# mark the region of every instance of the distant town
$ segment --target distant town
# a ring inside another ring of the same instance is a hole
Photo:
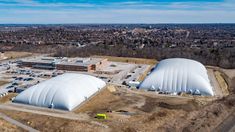
[[[143,131],[150,132],[161,131],[165,132],[172,131],[183,132],[226,131],[235,132],[235,24],[64,24],[51,25],[3,24],[0,27],[0,131],[28,131],[32,132],[45,131],[55,131],[70,132],[85,131],[111,132],[115,131],[126,132],[134,132]]]
[[[223,67],[226,68],[235,68],[235,24],[99,24],[85,24],[63,25],[57,24],[59,25],[0,25],[0,50],[5,51],[10,50],[35,52],[40,53],[52,53],[56,56],[65,56],[69,57],[99,55],[106,55],[127,57],[148,58],[161,60],[162,59],[173,57],[183,57],[197,60],[205,64]]]

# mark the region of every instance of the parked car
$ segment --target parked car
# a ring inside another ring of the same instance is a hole
[[[29,81],[33,80],[33,78],[26,78],[22,81]]]
[[[13,85],[11,86],[15,86],[19,84],[15,82],[11,84]]]
[[[15,78],[15,80],[23,80],[23,77],[17,77],[19,78]]]
[[[13,85],[11,85],[7,87],[5,88],[8,89],[15,87]]]

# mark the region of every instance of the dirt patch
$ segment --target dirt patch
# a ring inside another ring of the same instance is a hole
[[[7,51],[9,52],[5,52],[4,55],[6,57],[8,58],[6,59],[14,59],[18,58],[27,57],[32,55],[32,53],[26,52],[21,52],[11,51]]]
[[[129,63],[142,64],[147,64],[154,65],[158,62],[154,59],[149,59],[137,58],[125,57],[121,57],[107,56],[92,56],[95,57],[106,58],[110,61],[121,62]]]
[[[215,131],[216,127],[224,121],[231,113],[235,108],[234,106],[234,102],[233,104],[230,103],[234,101],[234,97],[230,95],[232,97],[225,97],[222,99],[214,101],[197,110],[189,111],[183,116],[182,117],[174,118],[170,123],[166,123],[162,126],[162,130],[163,128],[166,130],[170,128],[175,130],[173,131],[182,131],[186,132],[197,131]]]
[[[151,112],[153,111],[158,107],[169,109],[181,109],[186,111],[190,111],[195,110],[199,108],[199,104],[194,100],[195,99],[189,100],[185,103],[181,102],[182,103],[177,103],[171,102],[173,103],[165,102],[166,101],[162,102],[161,100],[156,100],[155,98],[147,97],[146,100],[145,104],[139,109],[145,112]]]
[[[55,127],[57,131],[77,131],[81,130],[94,131],[108,131],[121,132],[150,131],[212,131],[217,126],[229,115],[231,111],[230,109],[235,109],[235,95],[230,95],[218,100],[213,99],[215,98],[203,97],[185,97],[179,96],[161,95],[151,92],[146,92],[138,90],[131,90],[124,87],[112,86],[112,88],[105,88],[98,93],[84,104],[80,106],[77,110],[73,111],[73,114],[84,114],[88,116],[85,121],[77,121],[53,117],[45,116],[22,112],[10,111],[2,111],[7,115],[21,122],[41,131],[55,131]],[[105,120],[94,118],[97,113],[103,113],[107,115],[107,119]],[[106,129],[93,123],[90,123],[95,121],[108,126],[110,128]]]
[[[231,92],[235,93],[235,69],[225,69],[218,67],[211,66],[209,67],[220,72],[222,77],[223,77],[227,84],[228,84],[228,88],[229,92]]]
[[[3,103],[5,103],[11,100],[11,98],[15,97],[17,94],[18,93],[9,93],[9,94],[0,98],[0,104]]]
[[[220,72],[219,71],[215,71],[215,74],[214,72],[217,81],[218,81],[219,84],[222,92],[224,96],[225,94],[225,96],[229,95],[228,87],[227,83],[223,77],[222,76]]]
[[[0,119],[0,131],[3,132],[12,132],[16,131],[21,132],[27,132],[21,128],[18,127],[14,125],[9,123],[9,122],[6,121],[1,118]]]
[[[148,69],[141,74],[137,80],[138,81],[140,82],[144,80],[147,75],[155,65],[151,65]]]
[[[227,97],[222,98],[220,101],[223,101],[225,105],[229,108],[231,108],[235,107],[235,94],[232,94]]]
[[[0,86],[2,86],[9,83],[8,81],[0,80]]]
[[[154,112],[153,114],[148,117],[146,121],[148,122],[157,120],[157,119],[166,117],[167,116],[167,112],[165,111],[157,111],[159,112]]]
[[[159,127],[168,122],[179,116],[183,116],[188,111],[196,109],[197,106],[194,103],[196,102],[189,102],[194,99],[183,98],[179,98],[177,101],[176,98],[169,97],[159,96],[155,94],[147,92],[139,92],[143,94],[136,93],[131,90],[127,90],[126,88],[116,88],[116,92],[111,92],[106,89],[101,92],[96,96],[90,100],[76,111],[74,112],[84,112],[89,114],[92,120],[100,122],[109,126],[112,131],[116,131],[120,132],[127,131],[158,131]],[[107,114],[108,118],[107,120],[99,120],[94,118],[96,113],[103,113]]]
[[[114,89],[116,89],[115,93],[113,90],[112,92],[108,89],[110,88],[105,88],[94,97],[92,98],[78,109],[74,111],[75,113],[84,112],[85,112],[93,116],[97,113],[101,113],[109,111],[116,111],[126,107],[137,102],[139,98],[134,96],[132,96],[127,93],[123,91],[119,91],[121,90],[117,88]],[[107,86],[110,87],[114,87],[112,86]]]
[[[83,131],[91,132],[95,130],[100,131],[105,131],[105,129],[100,126],[92,124],[86,121],[70,120],[61,118],[57,118],[48,116],[41,115],[28,113],[16,111],[7,110],[0,110],[3,113],[14,119],[32,127],[40,131],[50,132],[53,131],[67,131],[71,132],[78,131],[85,132]]]
[[[92,98],[87,102],[81,106],[81,107],[74,111],[75,113],[84,112],[91,112],[95,113],[100,112],[105,112],[110,109],[112,109],[113,105],[110,104],[113,103],[114,103],[121,99],[120,98],[117,94],[111,92],[106,88],[105,88],[94,97]]]

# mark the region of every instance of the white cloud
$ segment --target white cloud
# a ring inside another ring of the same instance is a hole
[[[21,3],[9,3],[11,4],[7,3],[9,4],[4,3],[0,3],[0,6],[11,7],[23,7],[21,6],[26,7],[36,7],[41,8],[46,7],[50,8],[48,7],[93,7],[95,6],[91,4],[87,4],[83,3],[85,4],[73,3],[55,3],[57,4],[49,3],[45,3],[29,2],[23,2]]]
[[[6,16],[0,16],[4,19],[0,19],[0,23],[231,23],[235,22],[235,11],[231,12],[232,11],[195,11],[173,10],[152,10],[148,9],[142,10],[135,9],[109,10],[102,9],[100,10],[58,10],[60,11],[52,10],[21,10],[12,11]]]
[[[146,9],[151,8],[167,10],[180,10],[184,9],[197,10],[213,10],[217,9],[226,10],[231,10],[231,9],[235,10],[235,3],[234,5],[235,0],[227,0],[223,2],[203,2],[203,4],[198,2],[140,2],[131,1],[123,2],[116,2],[101,4],[83,3],[43,3],[37,2],[33,0],[14,0],[10,1],[16,3],[1,3],[2,2],[9,2],[9,0],[0,0],[0,4],[0,6],[5,7],[24,7],[31,8],[29,7],[46,8],[54,7],[67,8],[75,8],[79,7],[88,8],[103,8],[116,9],[120,8],[125,9]]]
[[[68,3],[59,3],[55,4],[49,3],[40,3],[30,0],[12,0],[19,3],[7,4],[1,3],[3,1],[9,1],[7,0],[0,0],[0,5],[0,7],[12,7],[10,8],[0,8],[0,16],[0,23],[235,23],[235,0],[230,0],[223,2],[205,2],[202,6],[200,3],[192,2],[174,2],[169,4],[163,3],[159,4],[153,3],[133,2],[121,2],[99,6],[91,4]],[[19,9],[20,5],[23,7]]]

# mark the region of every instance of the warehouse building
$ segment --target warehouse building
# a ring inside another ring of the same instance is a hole
[[[178,58],[174,58],[172,59],[167,59],[159,62],[154,69],[145,79],[138,87],[141,89],[170,93],[179,93],[183,92],[188,93],[202,95],[208,95],[213,96],[214,94],[208,77],[206,68],[200,63],[196,61],[188,59]]]
[[[17,95],[13,101],[13,102],[26,104],[43,107],[53,108],[58,109],[67,110],[71,111],[79,105],[97,92],[101,89],[105,87],[105,82],[100,79],[97,78],[89,75],[70,73],[66,73],[66,74],[61,75],[33,86],[29,88]]]
[[[62,57],[64,58],[58,57],[44,57],[42,58],[35,58],[22,60],[21,64],[20,64],[21,66],[37,68],[42,69],[55,69],[59,70],[76,71],[93,72],[98,70],[106,66],[107,64],[107,59],[99,58],[70,58]]]
[[[20,66],[31,67],[41,69],[55,69],[55,64],[58,62],[63,60],[62,58],[46,57],[41,57],[43,58],[38,58],[26,59],[22,60],[22,63],[21,61]]]
[[[99,58],[72,58],[74,59],[70,59],[67,61],[63,61],[56,63],[56,69],[59,70],[77,71],[92,72],[96,71],[106,66],[107,66],[107,59]]]

